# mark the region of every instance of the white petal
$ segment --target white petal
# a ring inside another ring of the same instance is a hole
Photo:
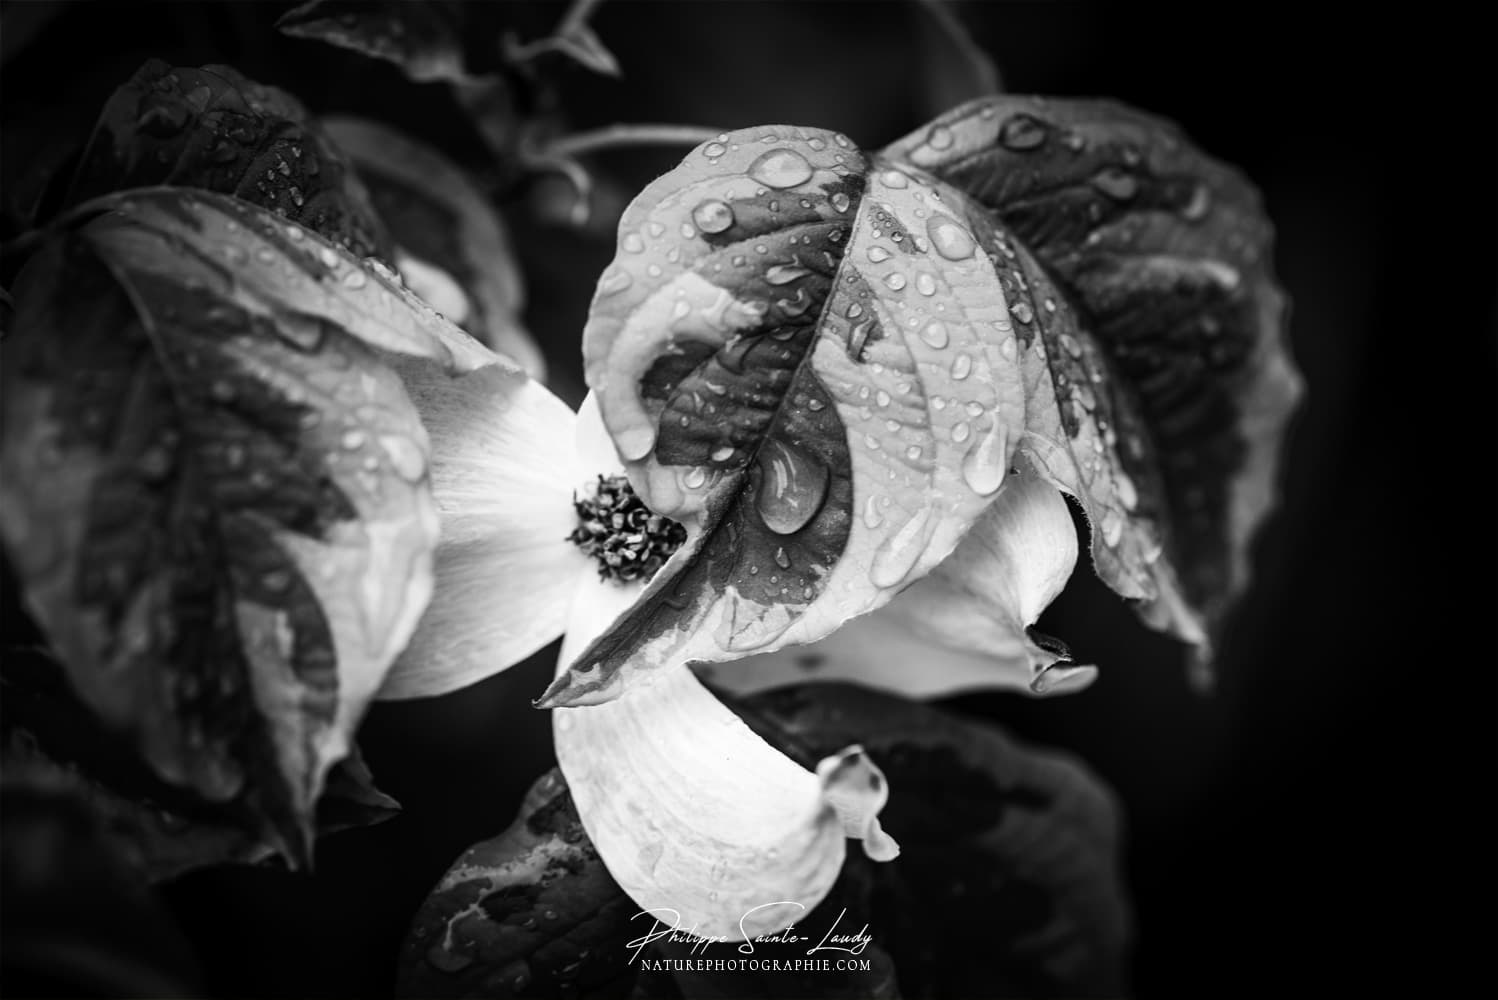
[[[814,775],[762,740],[684,667],[666,667],[605,704],[552,710],[557,755],[585,829],[614,878],[643,910],[675,911],[678,926],[735,940],[787,927],[821,901],[841,870],[847,836],[863,836],[869,855],[885,861],[899,850],[875,818],[888,792],[882,774],[856,747],[823,761]],[[589,575],[581,580],[566,645],[579,650],[634,601],[643,585],[621,586]],[[560,664],[571,662],[565,648]]]
[[[432,484],[441,519],[434,596],[416,632],[379,694],[386,699],[434,696],[474,683],[518,662],[558,636],[563,629],[575,578],[592,564],[566,537],[577,524],[571,496],[588,478],[573,461],[574,414],[543,386],[501,363],[451,377],[429,364],[395,363],[433,441]]]
[[[1064,497],[1024,463],[953,553],[934,572],[904,590],[882,609],[852,620],[824,640],[728,663],[699,666],[698,673],[719,688],[742,694],[811,681],[835,680],[850,681],[912,697],[931,698],[979,688],[1014,688],[1044,695],[1078,690],[1095,676],[1095,667],[1056,666],[1059,656],[1032,642],[1025,630],[1060,592],[1075,565],[1078,553],[1077,535]]]

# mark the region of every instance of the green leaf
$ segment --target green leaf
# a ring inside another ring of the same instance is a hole
[[[1082,502],[1093,528],[1092,551],[1100,576],[1123,596],[1139,599],[1145,620],[1199,645],[1204,659],[1228,609],[1248,583],[1248,541],[1274,502],[1279,444],[1302,385],[1284,347],[1285,299],[1272,274],[1271,238],[1258,194],[1239,173],[1196,150],[1172,124],[1115,103],[998,96],[962,106],[884,150],[883,155],[916,166],[969,195],[969,217],[999,223],[983,235],[985,248],[1000,261],[1005,297],[1026,343],[1025,370],[1031,405],[1026,448],[1050,479]]]
[[[1131,922],[1119,871],[1119,822],[1114,798],[1081,763],[1063,754],[1031,750],[993,729],[945,711],[847,685],[812,684],[756,696],[740,708],[745,721],[799,760],[814,760],[831,748],[858,740],[889,780],[890,800],[880,819],[903,848],[898,861],[877,867],[873,908],[865,913],[874,940],[892,954],[906,996],[1111,996],[1126,993],[1125,968]]]
[[[389,260],[390,241],[346,159],[296,99],[286,92],[250,81],[229,66],[173,67],[160,60],[149,60],[106,104],[72,181],[67,203],[73,206],[107,193],[161,184],[225,193],[270,210],[317,232],[359,256],[376,255]]]
[[[783,126],[742,130],[706,143],[639,195],[620,222],[620,252],[600,280],[584,338],[587,377],[636,490],[649,506],[688,525],[689,541],[633,607],[550,688],[543,705],[583,704],[613,697],[626,675],[674,662],[727,660],[821,638],[852,617],[875,610],[944,560],[1003,487],[1017,452],[1023,452],[1049,483],[1079,498],[1093,526],[1092,551],[1101,577],[1124,596],[1139,600],[1147,620],[1201,645],[1243,583],[1246,537],[1268,507],[1278,438],[1299,386],[1280,345],[1281,296],[1267,270],[1269,230],[1252,191],[1236,174],[1196,152],[1162,124],[1114,106],[1052,102],[1002,114],[1016,99],[992,98],[953,113],[877,157],[860,153],[838,134]],[[1042,118],[1040,108],[1092,124],[1095,134],[1066,131]]]
[[[545,378],[544,358],[519,321],[525,298],[522,275],[502,218],[473,180],[439,151],[388,126],[363,118],[333,117],[322,120],[323,129],[352,162],[396,244],[394,262],[409,287],[477,339],[518,362],[539,381]]]
[[[486,353],[386,277],[325,240],[234,199],[163,188],[103,201],[45,247],[19,277],[15,329],[5,343],[3,428],[0,432],[0,528],[28,600],[82,699],[109,724],[131,732],[156,774],[214,803],[244,798],[268,838],[295,865],[309,858],[313,813],[329,767],[349,752],[353,729],[428,602],[438,522],[428,483],[426,433],[398,378],[381,360],[380,350],[435,359],[450,370],[466,369]]]

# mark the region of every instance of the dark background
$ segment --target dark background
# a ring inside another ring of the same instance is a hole
[[[1125,9],[1118,4],[965,4],[960,11],[1015,93],[1114,97],[1177,120],[1200,145],[1256,180],[1278,229],[1277,268],[1293,300],[1290,343],[1309,390],[1289,432],[1283,504],[1255,544],[1256,582],[1222,648],[1218,692],[1204,699],[1187,688],[1182,647],[1147,631],[1083,567],[1040,625],[1104,671],[1090,692],[1045,703],[988,695],[958,701],[1029,738],[1077,751],[1119,791],[1128,818],[1127,869],[1139,925],[1134,979],[1138,996],[1490,992],[1495,985],[1495,706],[1495,344],[1495,37],[1491,15],[1428,16],[1421,7],[1318,22],[1308,5]],[[331,837],[320,846],[317,878],[232,868],[191,875],[163,890],[213,992],[243,995],[378,995],[389,990],[397,947],[413,909],[460,850],[508,824],[524,789],[549,761],[549,722],[527,706],[551,671],[555,646],[506,674],[445,699],[376,706],[360,736],[376,778],[406,809],[386,825]],[[608,3],[593,21],[626,73],[621,82],[575,72],[563,79],[563,106],[575,129],[631,120],[738,126],[779,122],[832,127],[875,149],[939,111],[906,3]],[[268,25],[286,5],[82,5],[54,23],[2,76],[5,122],[48,108],[60,136],[87,129],[108,93],[151,54],[190,65],[221,61],[301,95],[315,112],[352,111],[390,119],[472,161],[483,153],[436,86],[408,86],[393,68],[273,34]],[[538,184],[506,205],[529,286],[528,323],[553,360],[560,393],[579,399],[577,343],[594,279],[613,253],[611,239],[561,230],[534,206],[558,193]],[[673,165],[682,150],[610,152],[591,161],[620,198]],[[519,9],[520,23],[546,27],[561,8]]]

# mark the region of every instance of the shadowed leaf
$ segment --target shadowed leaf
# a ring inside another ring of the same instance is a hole
[[[427,475],[427,436],[397,376],[382,363],[379,350],[433,357],[454,371],[487,354],[391,281],[324,240],[231,198],[166,189],[132,192],[83,215],[30,262],[18,285],[15,331],[5,344],[3,437],[0,441],[0,527],[28,601],[84,701],[108,724],[131,732],[156,774],[214,803],[243,798],[276,848],[298,865],[310,857],[313,813],[329,767],[348,753],[353,729],[426,605],[437,526]]]
[[[435,149],[376,121],[349,117],[324,118],[322,127],[353,163],[396,244],[394,261],[408,287],[479,340],[514,360],[538,380],[545,380],[544,358],[519,321],[524,305],[524,283],[502,217],[472,179]]]
[[[234,196],[311,229],[359,256],[391,257],[389,239],[346,160],[295,98],[283,91],[253,82],[228,66],[175,67],[152,59],[112,96],[102,112],[73,179],[67,203],[73,205],[116,191],[162,184],[197,188]]]
[[[1125,597],[1138,598],[1146,621],[1199,645],[1204,659],[1231,603],[1248,583],[1248,540],[1273,503],[1280,440],[1302,385],[1284,347],[1285,299],[1272,274],[1271,236],[1257,193],[1239,173],[1196,150],[1171,123],[1113,103],[997,96],[962,106],[884,150],[966,193],[970,218],[996,220],[983,245],[1000,260],[1009,310],[1024,335],[1027,384],[1032,403],[1055,415],[1029,421],[1028,449],[1047,476],[1082,502],[1093,528],[1092,552],[1101,578]]]
[[[1131,922],[1119,874],[1119,823],[1114,798],[1083,765],[1059,753],[1029,749],[990,728],[934,708],[846,685],[808,685],[752,697],[743,708],[744,718],[793,756],[809,759],[852,740],[860,741],[888,778],[891,798],[882,819],[903,847],[898,861],[876,868],[878,888],[870,922],[873,939],[893,956],[906,997],[1033,996],[1053,997],[1116,996],[1125,992],[1125,965]]]

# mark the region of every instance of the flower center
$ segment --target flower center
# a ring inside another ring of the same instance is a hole
[[[682,525],[650,510],[635,493],[625,476],[599,476],[591,496],[574,495],[573,502],[580,522],[567,539],[597,560],[601,578],[627,582],[650,578],[687,538]]]

